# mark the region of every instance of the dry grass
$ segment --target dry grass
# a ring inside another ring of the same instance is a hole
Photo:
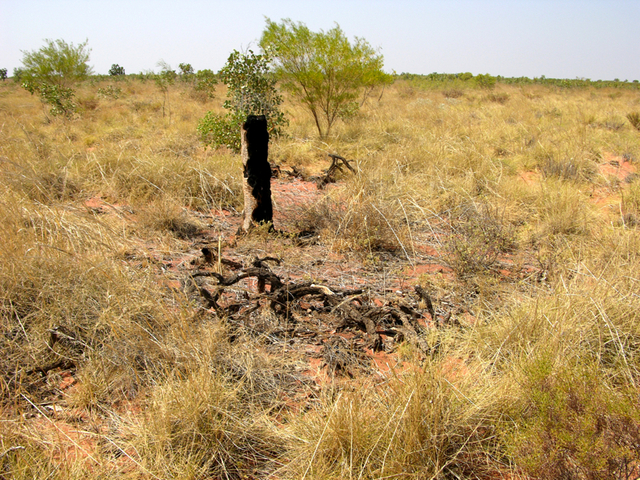
[[[164,257],[189,259],[217,212],[237,213],[242,205],[240,159],[231,152],[206,150],[198,143],[195,125],[208,109],[220,109],[224,92],[207,102],[179,83],[164,97],[151,81],[87,82],[77,91],[81,113],[74,119],[48,121],[37,99],[7,81],[0,86],[0,392],[0,478],[351,478],[627,478],[640,460],[638,398],[640,335],[638,315],[640,184],[635,176],[614,181],[601,172],[607,158],[640,159],[640,142],[632,113],[640,103],[638,90],[499,85],[489,94],[459,82],[450,85],[398,80],[379,101],[370,98],[359,114],[336,126],[333,137],[318,142],[312,120],[298,105],[286,104],[291,123],[286,136],[270,144],[271,160],[287,170],[294,166],[314,176],[327,166],[327,152],[355,160],[357,175],[345,175],[317,204],[302,208],[290,224],[320,235],[314,261],[342,255],[365,271],[397,272],[383,264],[389,257],[404,267],[438,264],[452,273],[425,272],[419,281],[433,293],[439,315],[451,319],[422,333],[428,353],[407,344],[390,354],[403,361],[395,372],[313,383],[304,355],[287,336],[291,325],[275,325],[268,335],[242,328],[203,308],[176,286],[181,270],[168,268]],[[284,236],[264,235],[232,243],[228,250],[259,256],[283,252],[302,270],[307,253]],[[77,382],[72,388],[62,387],[67,371]],[[88,206],[97,197],[102,208]]]

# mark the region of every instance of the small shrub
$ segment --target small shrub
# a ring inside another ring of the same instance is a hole
[[[19,84],[22,83],[22,77],[24,73],[24,69],[17,67],[18,68],[14,68],[12,77],[13,81]]]
[[[225,146],[238,154],[241,148],[240,135],[240,128],[243,118],[229,113],[222,115],[210,111],[199,122],[197,128],[201,142],[207,146],[215,148]]]
[[[173,202],[165,200],[153,203],[143,209],[143,214],[140,223],[142,227],[151,229],[160,232],[169,232],[177,238],[182,239],[187,239],[192,237],[200,231],[202,227],[191,221],[183,209]]]
[[[194,70],[191,64],[187,63],[180,63],[179,66],[180,71],[180,75],[184,81],[188,80],[191,76],[195,74]]]
[[[119,98],[123,90],[119,87],[111,85],[106,86],[108,87],[103,88],[99,88],[97,92],[98,97],[104,98],[117,99]]]
[[[577,235],[586,234],[589,230],[589,205],[586,201],[583,195],[574,189],[560,183],[552,184],[550,189],[544,191],[542,196],[539,199],[539,211],[541,215],[542,227],[546,234],[557,235]]]
[[[622,195],[621,206],[621,224],[627,227],[635,227],[640,225],[640,182],[635,181],[631,184]]]
[[[397,220],[398,216],[387,207],[365,199],[346,208],[342,202],[327,199],[306,210],[296,223],[298,229],[319,234],[321,239],[333,245],[339,251],[354,251],[366,253],[385,251],[394,252],[404,248],[406,234],[404,226]]]
[[[22,85],[32,94],[37,93],[40,97],[42,102],[51,105],[50,112],[52,116],[64,116],[69,117],[77,110],[77,105],[74,101],[75,92],[70,88],[58,85],[54,85],[43,83],[38,84],[26,83]]]
[[[524,422],[520,426],[514,440],[516,462],[535,478],[592,479],[633,478],[629,475],[640,457],[640,430],[634,402],[631,398],[607,388],[593,373],[598,368],[577,372],[551,372],[548,366],[538,371],[529,372],[529,383],[525,386],[528,398]]]
[[[461,278],[467,278],[478,274],[490,272],[497,267],[500,255],[512,252],[517,248],[515,227],[508,222],[504,211],[488,204],[479,204],[472,203],[462,205],[452,219],[453,232],[445,243],[446,257],[446,262],[456,273]]]
[[[78,103],[82,108],[83,109],[87,111],[92,111],[96,109],[98,107],[99,103],[98,99],[92,95],[91,96],[83,97],[78,99]]]
[[[624,127],[625,123],[623,120],[620,120],[616,118],[617,119],[608,119],[602,123],[601,124],[602,127],[613,131],[619,131]]]

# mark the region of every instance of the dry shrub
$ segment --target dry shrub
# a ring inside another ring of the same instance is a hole
[[[78,98],[78,103],[81,109],[85,111],[92,111],[97,109],[99,105],[99,100],[95,96],[91,95],[92,96],[84,96]]]
[[[640,226],[640,182],[635,181],[622,193],[621,204],[621,224],[627,227],[635,227]]]
[[[598,369],[591,366],[577,366],[573,369],[555,368],[544,357],[529,364],[523,394],[526,399],[522,408],[523,417],[513,435],[511,447],[515,462],[529,474],[538,478],[551,478],[628,479],[640,460],[640,417],[637,413],[637,402],[630,393],[613,390],[606,386],[606,381],[594,374]]]
[[[188,153],[192,147],[178,142],[169,142],[160,148],[161,151],[148,156],[140,155],[135,145],[123,145],[121,152],[102,152],[94,157],[87,165],[85,185],[103,189],[111,196],[122,201],[140,203],[156,201],[165,197],[174,198],[184,205],[200,210],[207,211],[211,209],[236,209],[242,202],[240,177],[241,173],[241,164],[239,159],[228,155],[211,155],[205,154],[203,158],[189,158]]]
[[[498,103],[502,105],[506,104],[509,100],[510,99],[510,95],[508,93],[504,92],[500,92],[498,93],[492,93],[487,96],[487,100],[491,102]]]
[[[500,257],[508,253],[512,253],[517,249],[516,230],[506,217],[505,209],[485,203],[468,202],[460,205],[450,213],[450,224],[452,231],[446,242],[446,263],[455,271],[459,278],[467,278],[478,274],[489,273],[497,268]]]
[[[462,90],[456,89],[450,89],[442,92],[444,97],[447,98],[460,98],[464,96],[464,92]]]
[[[91,218],[52,211],[29,211],[22,205],[13,215],[6,215],[1,226],[4,240],[0,252],[2,301],[0,305],[4,334],[1,340],[4,353],[2,387],[7,394],[6,399],[14,399],[23,391],[38,400],[55,386],[48,379],[49,372],[63,366],[80,370],[92,358],[100,359],[101,368],[94,367],[96,373],[116,367],[130,376],[126,383],[138,384],[141,375],[153,374],[150,368],[142,373],[133,359],[143,351],[150,359],[154,354],[147,347],[151,346],[150,332],[160,332],[165,328],[169,307],[162,302],[166,297],[149,272],[129,270],[110,256],[126,242],[116,237],[115,231]],[[106,400],[112,392],[106,391],[99,401]]]

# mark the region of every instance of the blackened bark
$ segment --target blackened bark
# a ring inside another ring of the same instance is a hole
[[[267,121],[265,115],[249,115],[241,130],[241,149],[244,171],[243,177],[244,205],[245,205],[242,229],[247,233],[254,224],[271,223],[273,218],[270,183],[271,177],[271,169],[268,159],[268,150],[269,134],[267,128]]]

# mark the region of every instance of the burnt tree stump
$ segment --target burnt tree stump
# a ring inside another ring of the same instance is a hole
[[[266,117],[262,115],[249,115],[241,129],[241,152],[243,163],[243,180],[244,208],[242,230],[247,233],[253,225],[265,223],[272,223],[273,213],[270,184],[271,176],[271,169],[268,159],[268,148],[269,136]]]

